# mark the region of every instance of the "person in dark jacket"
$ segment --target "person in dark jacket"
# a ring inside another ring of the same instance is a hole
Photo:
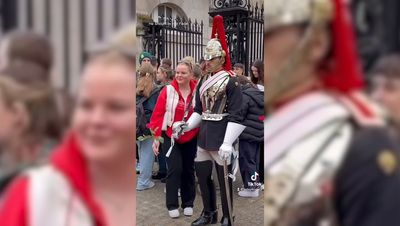
[[[246,126],[245,130],[242,133],[239,138],[239,164],[241,175],[243,180],[244,188],[239,191],[239,196],[246,197],[259,197],[260,178],[259,173],[260,147],[264,139],[264,128],[263,124],[264,106],[264,92],[261,91],[244,76],[238,76],[239,84],[240,82],[243,95],[242,109],[242,113],[244,120],[242,124]]]
[[[155,81],[156,75],[153,67],[149,64],[142,64],[139,70],[139,77],[136,90],[136,103],[139,103],[142,98],[146,98],[143,104],[144,113],[145,113],[146,124],[150,122],[150,119],[157,101],[159,94],[159,87],[155,86]],[[153,165],[155,157],[152,150],[153,139],[149,130],[148,129],[140,134],[137,133],[137,140],[139,159],[140,166],[138,167],[140,172],[137,181],[137,190],[140,191],[148,189],[154,187],[155,183],[151,180]]]

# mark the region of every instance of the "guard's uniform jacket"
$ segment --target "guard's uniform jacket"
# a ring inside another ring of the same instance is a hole
[[[198,146],[204,150],[213,151],[218,151],[223,142],[227,125],[230,122],[241,123],[242,119],[241,111],[242,95],[240,86],[236,77],[224,70],[204,76],[197,87],[195,112],[201,115],[202,119],[200,126],[200,130],[198,138]],[[209,88],[202,90],[204,84],[210,81],[215,76],[221,76],[217,81],[212,81],[209,84]]]
[[[279,40],[280,36],[274,30],[293,25],[304,30],[292,54],[285,59],[287,62],[277,68],[271,67],[276,73],[268,83],[266,100],[271,113],[265,121],[266,156],[265,219],[264,226],[392,226],[400,225],[400,192],[399,147],[391,137],[374,108],[360,92],[364,87],[364,80],[354,40],[353,22],[348,9],[348,0],[265,0],[268,6],[265,13],[265,20],[270,22],[265,25],[265,35],[275,35],[273,40]],[[303,64],[311,55],[308,50],[311,46],[315,46],[315,35],[319,35],[321,28],[326,29],[330,40],[328,57]],[[312,67],[316,75],[302,77],[301,68],[305,65]],[[284,97],[297,88],[303,91],[294,93],[296,99],[287,101]],[[314,83],[314,90],[307,92],[300,88],[308,82]],[[272,56],[268,56],[265,60],[272,59],[269,65],[274,61]],[[284,52],[277,51],[278,56]],[[266,39],[267,45],[272,43]],[[313,78],[318,80],[315,84]]]

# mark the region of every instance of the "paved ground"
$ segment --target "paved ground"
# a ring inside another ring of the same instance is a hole
[[[188,217],[183,216],[183,210],[181,210],[181,217],[177,219],[172,219],[168,216],[168,212],[165,206],[165,195],[164,191],[165,184],[160,183],[157,179],[155,188],[144,191],[137,191],[137,226],[190,226],[190,223],[196,219],[200,214],[202,210],[200,193],[198,189],[197,190],[194,209],[194,216]],[[263,226],[263,196],[261,191],[260,193],[260,197],[256,198],[243,198],[238,196],[236,191],[240,187],[242,187],[242,183],[239,172],[235,183],[234,181],[234,213],[236,217],[235,226]],[[220,202],[218,199],[218,210],[222,213]],[[218,226],[221,224],[214,224]],[[217,180],[215,180],[216,184]]]

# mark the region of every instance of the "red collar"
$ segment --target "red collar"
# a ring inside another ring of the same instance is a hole
[[[192,79],[189,84],[191,91],[193,92],[196,86],[197,82],[197,80]],[[171,84],[175,89],[178,93],[179,91],[179,86],[175,78],[171,83]]]
[[[99,205],[95,202],[88,172],[87,163],[82,154],[78,145],[76,138],[71,132],[66,138],[58,149],[54,153],[51,157],[51,164],[65,176],[70,183],[73,188],[81,197],[84,202],[91,213],[95,222],[96,226],[107,226],[104,215]]]

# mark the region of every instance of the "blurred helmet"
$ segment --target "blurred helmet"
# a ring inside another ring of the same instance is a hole
[[[311,25],[316,24],[326,23],[332,20],[333,16],[334,9],[333,5],[332,0],[265,0],[267,6],[265,13],[266,28],[266,32],[267,32],[279,27],[297,24],[301,24],[306,23]]]
[[[362,73],[355,45],[354,34],[351,18],[346,0],[265,0],[268,6],[265,13],[265,34],[267,37],[270,31],[292,25],[305,25],[305,30],[302,38],[298,43],[297,47],[293,50],[292,55],[282,67],[275,71],[273,75],[269,75],[271,79],[267,88],[269,91],[266,97],[267,104],[273,105],[282,95],[305,81],[304,79],[297,77],[295,73],[314,39],[313,37],[320,28],[324,29],[328,28],[331,41],[331,46],[329,57],[325,59],[318,65],[320,77],[321,82],[325,88],[347,94],[348,93],[359,90],[363,85]]]

